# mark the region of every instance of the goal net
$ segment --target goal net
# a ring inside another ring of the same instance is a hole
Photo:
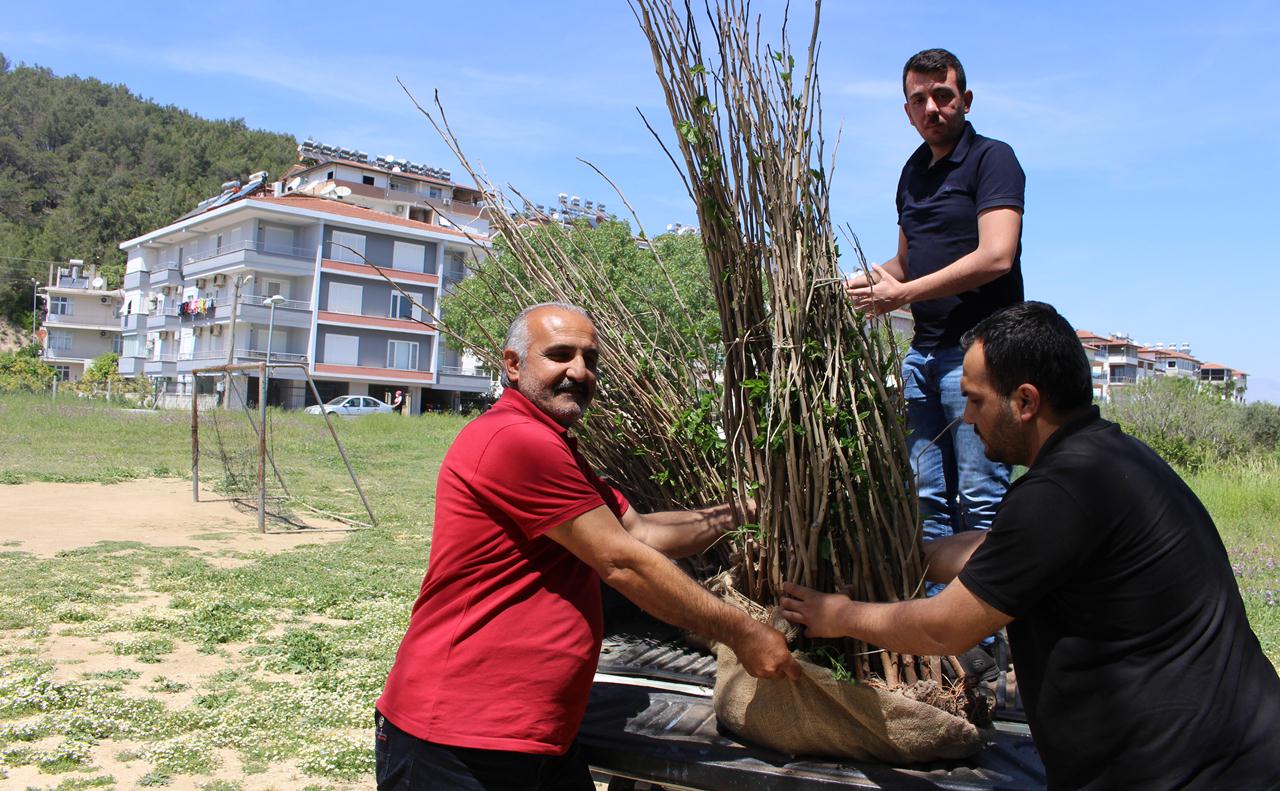
[[[244,509],[257,512],[260,532],[291,532],[299,530],[351,530],[375,526],[375,518],[340,439],[333,417],[267,408],[266,401],[270,387],[306,387],[319,402],[318,392],[305,366],[297,363],[262,363],[209,367],[193,372],[197,383],[192,392],[191,423],[193,498],[198,501],[230,501]]]

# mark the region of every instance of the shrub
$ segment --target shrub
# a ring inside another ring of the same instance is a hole
[[[1264,452],[1280,452],[1280,405],[1264,402],[1254,402],[1241,408],[1241,417],[1244,432],[1253,445]]]
[[[17,392],[41,392],[49,390],[55,377],[55,370],[38,358],[38,346],[35,356],[30,353],[30,347],[26,347],[18,351],[0,355],[0,392],[8,393]]]
[[[1202,389],[1197,381],[1179,377],[1163,377],[1143,381],[1133,386],[1113,391],[1112,401],[1104,407],[1107,418],[1118,423],[1129,433],[1144,442],[1172,464],[1193,472],[1211,463],[1240,455],[1249,449],[1251,444],[1242,424],[1239,406],[1206,389]]]

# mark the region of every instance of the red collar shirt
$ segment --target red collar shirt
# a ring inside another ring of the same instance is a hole
[[[400,729],[427,741],[454,746],[553,755],[564,754],[575,737],[587,702],[603,632],[599,578],[591,568],[543,533],[604,504],[620,518],[629,506],[624,497],[593,473],[564,429],[514,389],[508,388],[493,408],[464,427],[445,456],[437,484],[435,516],[428,570],[377,709]]]

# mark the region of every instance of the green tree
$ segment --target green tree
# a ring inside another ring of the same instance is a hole
[[[613,287],[622,308],[634,314],[645,331],[654,332],[662,321],[669,323],[685,337],[714,342],[719,336],[719,318],[706,277],[706,262],[700,236],[667,234],[648,241],[635,239],[627,222],[611,221],[592,227],[583,221],[569,228],[556,225],[534,226],[525,229],[523,242],[548,250],[553,243],[575,257],[579,265],[597,265]],[[509,322],[524,306],[551,299],[546,291],[536,286],[512,251],[509,240],[498,237],[491,256],[471,264],[473,276],[454,286],[441,302],[444,324],[471,346],[498,354]]]
[[[47,69],[13,64],[0,53],[0,274],[0,314],[14,320],[31,307],[29,276],[45,281],[50,261],[63,262],[73,257],[97,264],[110,286],[119,286],[125,262],[118,243],[173,220],[216,191],[222,182],[261,169],[280,175],[295,159],[296,141],[290,136],[248,129],[242,119],[208,121],[174,106],[161,106],[132,94],[126,87],[78,77],[58,77]]]

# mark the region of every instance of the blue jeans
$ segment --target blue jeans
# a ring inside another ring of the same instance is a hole
[[[963,351],[957,346],[928,349],[911,348],[903,361],[902,374],[908,421],[908,444],[912,467],[916,477],[924,541],[944,537],[968,530],[989,529],[1009,484],[1011,467],[991,461],[985,455],[983,443],[971,426],[962,422],[965,400],[960,391]]]

